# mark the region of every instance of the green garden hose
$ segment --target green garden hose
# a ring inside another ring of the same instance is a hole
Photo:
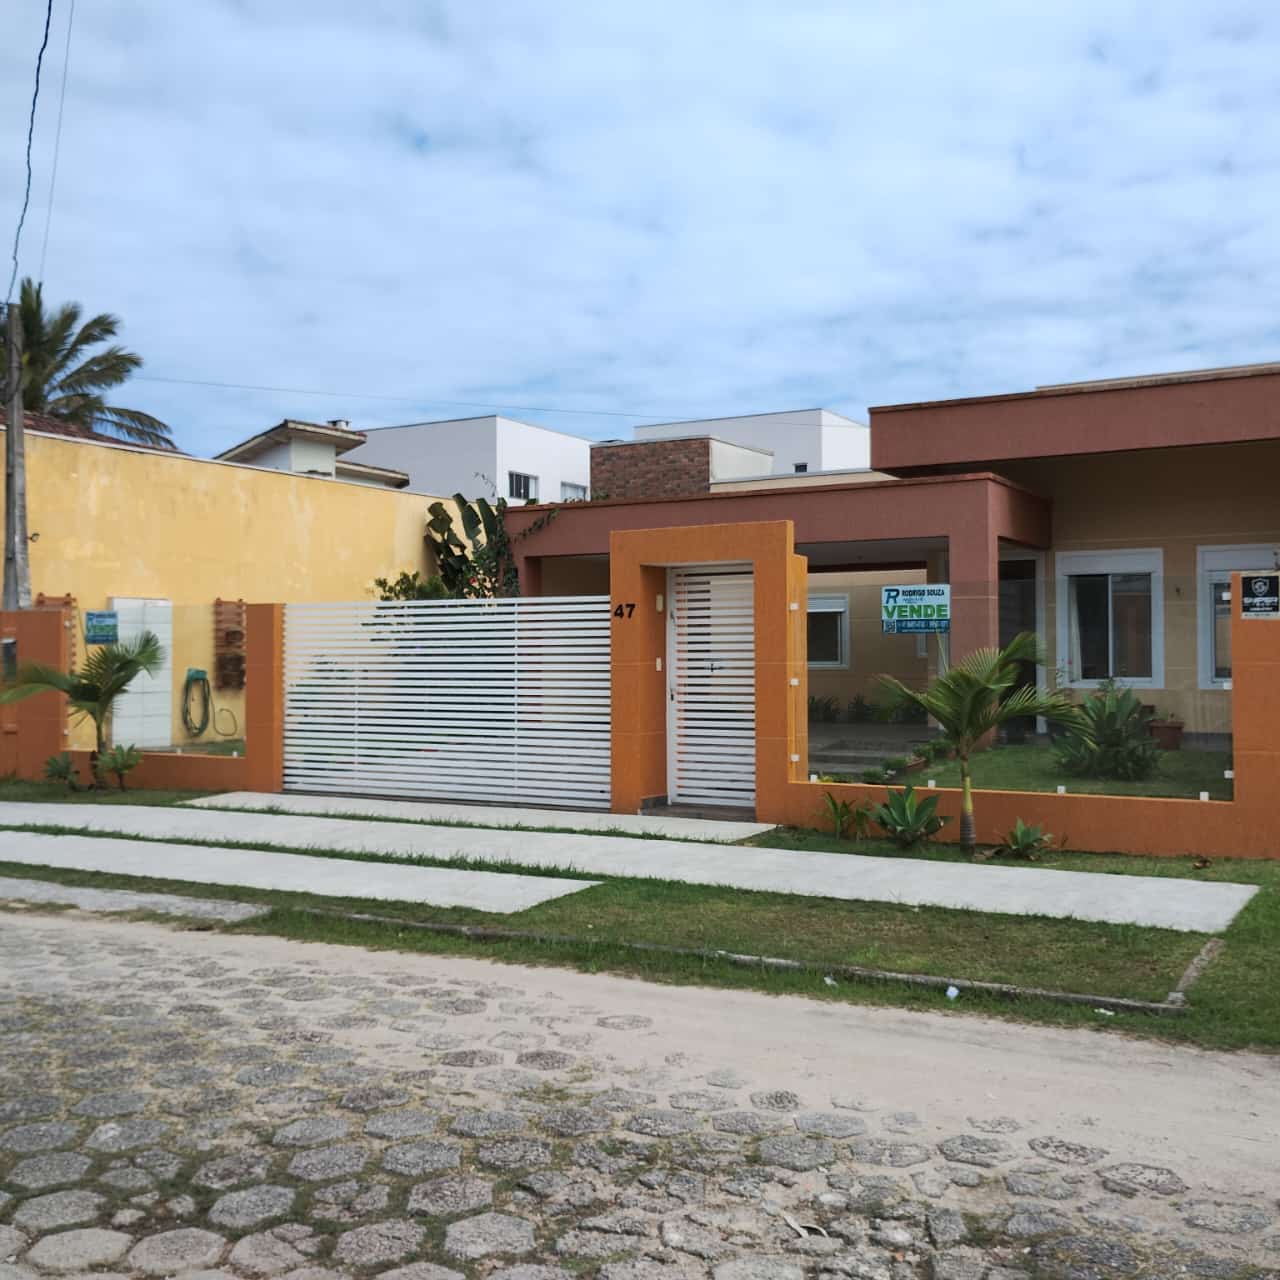
[[[238,721],[234,713],[227,707],[215,707],[207,673],[204,669],[188,668],[184,684],[182,716],[184,727],[189,736],[194,739],[200,738],[209,727],[211,715],[214,723],[214,733],[225,738],[235,738],[239,731]],[[218,725],[218,717],[229,717],[232,725],[229,731]],[[199,719],[195,713],[193,704],[199,698]]]
[[[188,668],[184,685],[182,716],[185,729],[190,737],[199,738],[208,728],[211,714],[212,700],[211,686],[205,669]],[[198,721],[193,711],[193,702],[198,691],[200,706]]]

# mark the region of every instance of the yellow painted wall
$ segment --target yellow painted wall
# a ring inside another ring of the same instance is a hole
[[[396,576],[401,570],[434,571],[423,535],[430,496],[339,481],[27,433],[28,531],[39,538],[30,545],[32,594],[73,595],[81,611],[105,608],[111,595],[167,599],[174,604],[174,651],[173,742],[189,742],[181,723],[181,692],[187,667],[202,667],[213,677],[213,601],[218,597],[255,603],[366,600],[374,597],[373,578]],[[215,705],[231,709],[243,733],[243,693],[214,691]],[[90,745],[81,729],[70,745]],[[85,652],[78,638],[77,657]]]
[[[1189,732],[1230,732],[1230,693],[1198,688],[1197,547],[1280,542],[1280,441],[1254,443],[1010,464],[1001,469],[1012,478],[1053,499],[1053,547],[1058,551],[1162,548],[1164,561],[1165,689],[1140,690],[1143,700],[1154,704],[1160,713],[1181,715]],[[1046,632],[1051,672],[1056,663],[1056,573],[1053,553],[1046,553]]]
[[[901,570],[878,572],[826,573],[810,564],[808,576],[809,596],[846,596],[850,603],[850,662],[847,669],[809,666],[808,691],[814,697],[836,696],[842,721],[846,717],[849,701],[860,694],[870,702],[885,701],[876,679],[881,674],[892,675],[911,685],[922,687],[927,682],[928,660],[917,656],[916,637],[905,635],[884,635],[880,624],[881,587],[885,585],[923,583],[926,579],[925,570]]]

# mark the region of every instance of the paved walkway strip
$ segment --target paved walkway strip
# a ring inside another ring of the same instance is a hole
[[[259,905],[160,893],[151,893],[128,890],[73,887],[46,881],[0,877],[0,901],[66,905],[87,911],[104,913],[142,911],[191,919],[211,920],[221,923],[239,923],[268,913],[271,908]]]
[[[299,855],[89,836],[6,832],[0,835],[0,861],[228,886],[307,893],[325,896],[415,902],[442,907],[465,907],[493,913],[512,913],[591,887],[594,881],[421,867]],[[125,822],[116,829],[130,830]],[[124,814],[140,812],[124,808]]]
[[[465,824],[488,828],[561,828],[579,832],[625,833],[728,844],[775,829],[771,823],[704,819],[662,815],[636,815],[452,803],[393,800],[346,796],[233,792],[186,802],[190,807],[224,809],[266,810],[304,815],[358,815],[422,823]]]
[[[0,827],[26,824],[68,826],[173,840],[196,839],[380,854],[513,863],[581,875],[641,877],[835,899],[873,901],[1151,926],[1212,934],[1224,930],[1257,891],[1257,886],[1177,879],[928,861],[592,835],[548,834],[178,808],[10,803],[0,803]],[[284,864],[270,887],[314,891],[311,871],[288,870],[288,860],[265,854],[246,854],[238,869]],[[216,874],[208,872],[213,857],[203,853],[195,861],[216,883],[252,884],[236,877],[225,854],[218,857]],[[356,884],[373,880],[378,867],[362,863]],[[347,888],[339,892],[366,897],[398,896]],[[398,895],[447,905],[425,893]],[[0,838],[0,852],[11,844],[8,836]],[[531,884],[556,884],[536,877]]]

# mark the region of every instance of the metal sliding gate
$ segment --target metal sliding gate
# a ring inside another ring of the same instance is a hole
[[[285,699],[284,784],[286,790],[606,808],[610,801],[610,610],[608,597],[579,597],[287,605],[285,611]]]
[[[709,805],[753,807],[755,803],[755,714],[754,589],[752,572],[739,566],[672,568],[669,583],[668,658],[668,795],[673,802]]]

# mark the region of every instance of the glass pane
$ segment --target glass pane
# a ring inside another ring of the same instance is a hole
[[[834,612],[817,612],[808,614],[808,660],[810,664],[838,664],[842,661],[841,641],[843,614]]]
[[[1146,573],[1111,574],[1114,675],[1117,679],[1150,678],[1153,672],[1152,651],[1152,620],[1151,575]]]
[[[1103,679],[1110,675],[1108,629],[1109,623],[1108,574],[1072,575],[1069,580],[1069,619],[1071,676],[1076,679]]]
[[[1213,661],[1213,679],[1218,680],[1229,680],[1232,674],[1231,645],[1231,585],[1229,580],[1211,582],[1211,590],[1213,601],[1212,657]]]

